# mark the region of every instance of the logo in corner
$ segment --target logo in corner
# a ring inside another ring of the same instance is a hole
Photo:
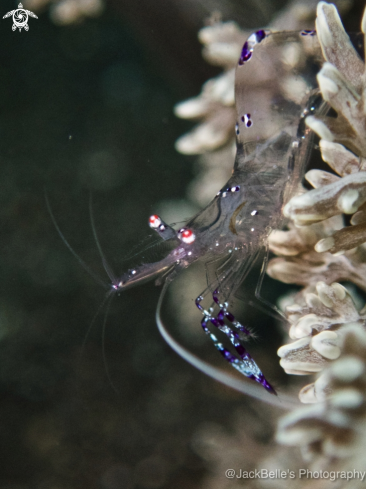
[[[22,3],[18,3],[18,9],[9,12],[3,16],[3,19],[7,18],[11,16],[12,16],[13,20],[12,30],[14,31],[18,28],[20,32],[23,27],[25,31],[29,31],[28,21],[28,17],[30,16],[37,19],[39,18],[32,12],[28,10],[24,9]]]

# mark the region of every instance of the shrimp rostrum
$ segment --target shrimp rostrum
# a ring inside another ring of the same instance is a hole
[[[242,342],[242,338],[251,334],[230,311],[230,302],[262,250],[266,248],[267,239],[271,230],[281,225],[283,206],[297,191],[312,144],[310,130],[305,126],[304,119],[311,112],[324,110],[324,104],[316,88],[316,75],[320,68],[322,57],[315,31],[273,33],[261,29],[250,36],[243,47],[236,71],[235,93],[237,114],[236,133],[237,151],[232,176],[207,206],[177,231],[168,225],[157,214],[150,217],[149,224],[171,248],[168,254],[158,262],[143,264],[124,274],[117,280],[112,279],[112,289],[121,291],[151,279],[156,279],[158,284],[165,283],[158,305],[157,318],[160,331],[171,346],[188,361],[215,378],[258,397],[251,387],[261,390],[261,386],[270,393],[276,393]],[[199,259],[206,263],[218,261],[220,265],[216,270],[215,278],[194,302],[202,314],[201,326],[222,356],[241,374],[259,383],[243,389],[234,382],[228,381],[229,376],[210,366],[186,350],[173,339],[165,329],[160,316],[161,305],[167,287],[177,273]],[[228,338],[228,348],[218,338],[222,334]],[[204,309],[204,300],[212,304]],[[217,330],[222,331],[216,337]]]

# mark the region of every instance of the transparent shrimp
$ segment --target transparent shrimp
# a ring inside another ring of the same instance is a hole
[[[107,265],[106,270],[112,280],[111,289],[120,292],[155,278],[158,285],[164,283],[157,310],[158,327],[163,336],[176,352],[205,373],[236,389],[276,404],[275,398],[263,395],[263,388],[270,393],[276,393],[242,342],[242,337],[250,337],[250,332],[229,310],[231,300],[266,244],[269,233],[281,225],[283,206],[296,192],[307,162],[312,141],[310,131],[304,124],[304,117],[313,111],[323,111],[325,105],[318,93],[316,79],[322,60],[321,51],[314,31],[272,33],[261,29],[250,36],[243,47],[236,73],[236,98],[237,118],[236,129],[237,151],[232,176],[207,206],[177,231],[156,215],[150,217],[149,224],[169,246],[170,251],[159,261],[140,265],[115,280]],[[222,356],[241,374],[257,383],[239,380],[206,363],[186,350],[171,337],[161,320],[161,307],[167,287],[177,274],[197,260],[217,264],[215,278],[194,302],[202,314],[201,326]],[[226,336],[231,346],[227,347],[218,339],[219,334]],[[256,88],[246,92],[248,78]],[[282,408],[294,402],[282,398]],[[210,304],[206,309],[203,304],[207,299]],[[264,265],[261,278],[265,272]]]

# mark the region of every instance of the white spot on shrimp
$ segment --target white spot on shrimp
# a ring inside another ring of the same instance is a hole
[[[253,120],[252,122],[250,113],[246,113],[248,114],[244,114],[241,118],[242,122],[244,122],[245,126],[248,128],[250,128],[253,124]]]

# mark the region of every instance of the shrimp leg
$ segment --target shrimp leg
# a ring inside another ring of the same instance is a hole
[[[213,342],[215,347],[232,366],[242,374],[249,378],[254,380],[262,385],[267,390],[271,393],[277,395],[274,389],[266,379],[256,363],[240,342],[238,333],[235,332],[230,328],[224,324],[223,320],[209,316],[204,316],[201,322],[201,324],[205,332]],[[226,348],[223,345],[214,334],[212,334],[208,328],[208,322],[210,322],[228,336],[237,353],[240,358],[238,358],[234,355]]]
[[[201,325],[204,331],[210,338],[213,342],[215,347],[230,364],[243,375],[256,381],[262,385],[268,391],[275,394],[275,391],[266,379],[254,360],[241,343],[240,332],[250,336],[250,331],[235,319],[234,315],[229,311],[227,302],[221,303],[219,296],[221,293],[220,289],[225,289],[224,294],[225,298],[230,296],[232,292],[232,285],[229,290],[225,290],[226,282],[233,280],[233,283],[242,281],[246,276],[257,256],[256,251],[247,258],[240,268],[233,267],[229,272],[226,272],[222,280],[218,278],[216,288],[212,294],[213,301],[219,308],[218,313],[214,315],[214,309],[205,310],[201,304],[201,302],[209,289],[204,292],[195,301],[197,307],[203,314]],[[208,328],[209,323],[227,336],[235,349],[238,357],[232,354],[218,339]],[[231,324],[229,325],[225,323],[225,319]]]
[[[268,310],[264,311],[276,319],[280,319],[287,322],[287,319],[283,313],[273,304],[263,298],[260,294],[267,268],[269,259],[269,249],[268,242],[266,242],[265,247],[265,255],[263,260],[259,278],[256,286],[255,293],[255,298],[259,301],[264,304],[264,306],[272,311],[270,314]],[[250,304],[257,307],[251,300]]]

